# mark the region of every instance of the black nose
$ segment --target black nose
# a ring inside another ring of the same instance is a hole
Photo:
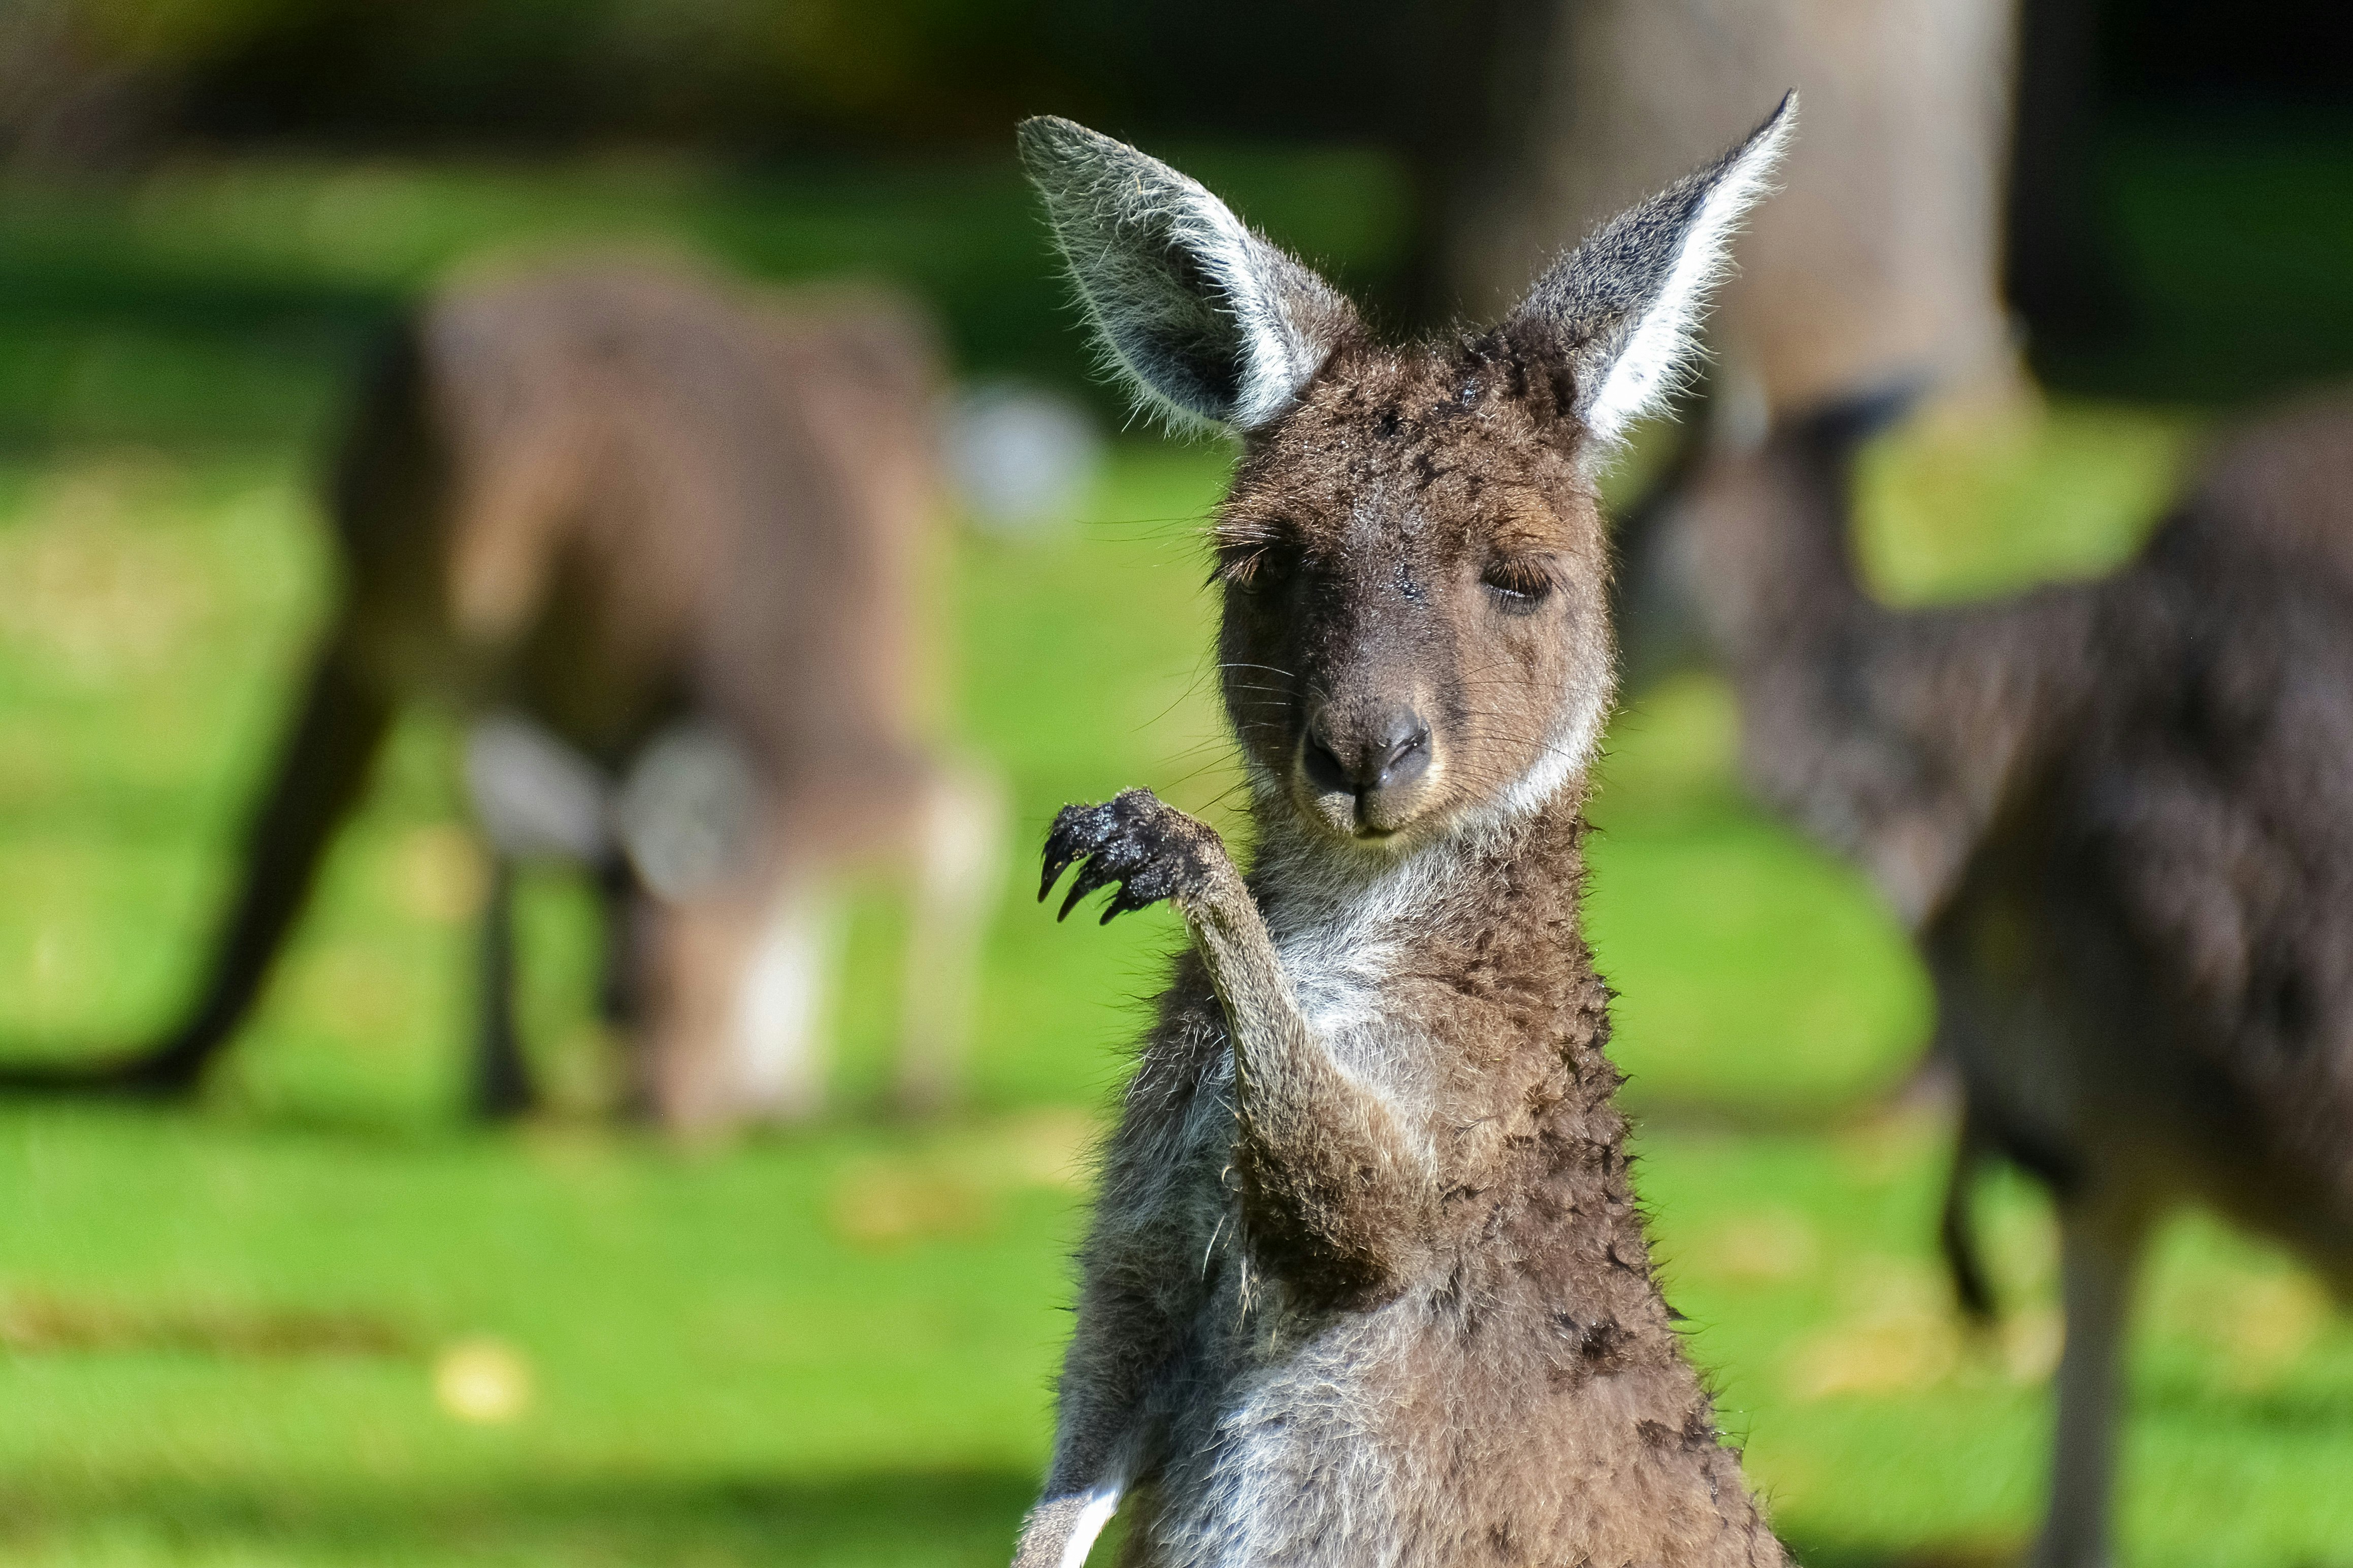
[[[1309,725],[1303,763],[1311,782],[1322,792],[1345,792],[1358,796],[1410,784],[1427,771],[1430,758],[1430,733],[1427,725],[1410,709],[1396,709],[1367,727],[1360,737],[1334,732],[1321,715]]]

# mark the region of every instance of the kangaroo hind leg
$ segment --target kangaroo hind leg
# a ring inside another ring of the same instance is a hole
[[[2108,1568],[2111,1559],[2111,1523],[2116,1451],[2124,1413],[2125,1345],[2133,1288],[2153,1218],[2142,1206],[2087,1194],[2061,1204],[2062,1268],[2065,1321],[2064,1347],[2056,1380],[2057,1413],[2049,1512],[2030,1562],[2031,1568]]]

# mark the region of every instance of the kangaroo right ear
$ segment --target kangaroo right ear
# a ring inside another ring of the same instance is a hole
[[[1145,404],[1183,422],[1204,421],[1246,431],[1267,422],[1289,405],[1355,322],[1352,307],[1315,274],[1243,225],[1225,205],[1192,179],[1132,148],[1063,119],[1039,116],[1019,126],[1018,142],[1023,167],[1046,201],[1056,238],[1108,354]]]
[[[1741,217],[1767,191],[1768,178],[1794,127],[1797,96],[1794,90],[1747,138],[1719,159],[1609,220],[1546,273],[1511,319],[1550,338],[1566,358],[1573,386],[1573,414],[1605,448],[1615,445],[1635,422],[1664,403],[1695,356],[1694,335],[1709,293],[1725,271],[1729,240]]]

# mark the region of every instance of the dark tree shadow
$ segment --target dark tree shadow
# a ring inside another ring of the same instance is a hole
[[[233,1484],[154,1477],[107,1483],[66,1476],[0,1487],[0,1559],[56,1551],[69,1540],[150,1541],[166,1555],[209,1561],[526,1563],[733,1565],[1000,1565],[1009,1559],[1018,1521],[1034,1496],[1035,1476],[1003,1470],[865,1472],[827,1479],[668,1478],[630,1473],[464,1488],[307,1487],[277,1492]]]
[[[1883,1542],[1855,1541],[1829,1537],[1786,1536],[1793,1559],[1806,1568],[2012,1568],[2024,1560],[2026,1542],[1972,1539],[1891,1545]]]

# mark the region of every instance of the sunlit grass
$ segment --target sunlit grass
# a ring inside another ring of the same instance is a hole
[[[938,560],[947,740],[1003,771],[1019,835],[989,956],[968,1111],[939,1130],[881,1123],[900,913],[886,889],[862,889],[844,917],[835,1117],[813,1133],[687,1152],[604,1121],[610,1048],[589,1018],[586,900],[554,871],[527,889],[525,1021],[559,1110],[516,1132],[479,1132],[459,1112],[477,868],[460,821],[446,717],[409,718],[258,1022],[192,1113],[0,1107],[0,1555],[37,1564],[529,1563],[935,1564],[1001,1563],[1044,1454],[1071,1247],[1083,1222],[1083,1146],[1114,1092],[1176,930],[1166,915],[1060,928],[1031,902],[1029,854],[1055,806],[1141,783],[1229,823],[1233,776],[1214,701],[1198,527],[1223,477],[1220,449],[1125,446],[1080,527],[1026,543],[955,537]],[[155,1026],[190,984],[249,791],[329,583],[311,496],[317,443],[368,319],[462,247],[637,205],[645,226],[782,235],[772,256],[815,267],[880,241],[849,194],[787,214],[696,171],[608,170],[539,195],[528,179],[398,169],[183,171],[136,206],[0,215],[0,272],[39,286],[1,307],[0,418],[39,425],[0,470],[0,1036],[14,1053],[86,1051]],[[2002,1183],[1987,1215],[2010,1326],[1984,1346],[1957,1331],[1927,1241],[1945,1143],[1936,1119],[1876,1110],[1926,1034],[1926,991],[1903,940],[1857,876],[1750,808],[1729,775],[1736,718],[1720,685],[1696,679],[1641,695],[1619,719],[1597,801],[1589,923],[1609,976],[1665,1278],[1781,1525],[1813,1564],[1997,1561],[2025,1539],[2037,1508],[2052,1323],[2049,1220],[2029,1186]],[[2184,1568],[2353,1561],[2353,1339],[2293,1265],[2207,1224],[2190,1224],[2165,1249],[2138,1342],[2125,1530],[2131,1562]],[[2125,407],[2061,403],[2047,422],[1976,448],[1905,446],[1873,456],[1864,552],[1890,595],[1914,601],[2099,570],[2127,553],[2165,490],[2185,422]],[[245,342],[208,321],[242,279],[270,310],[311,298],[312,328]],[[131,309],[161,297],[202,304],[176,325]],[[1004,257],[1037,266],[1026,216]]]

